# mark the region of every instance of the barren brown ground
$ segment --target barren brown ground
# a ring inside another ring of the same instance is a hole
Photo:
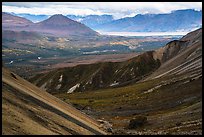
[[[49,66],[49,68],[58,68],[71,67],[82,64],[92,64],[98,62],[120,62],[130,59],[139,55],[139,53],[129,53],[125,54],[116,54],[100,55],[89,55],[78,57],[71,59],[66,59],[63,63],[59,63]]]
[[[69,105],[46,92],[40,89],[27,81],[14,74],[11,77],[11,72],[3,68],[2,80],[4,84],[3,97],[3,134],[107,134],[101,130],[97,122],[93,119],[82,113]]]

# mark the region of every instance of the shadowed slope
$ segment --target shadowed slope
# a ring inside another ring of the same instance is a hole
[[[155,70],[159,67],[160,63],[156,60],[154,60],[152,51],[150,51],[123,62],[104,62],[92,64],[84,65],[80,65],[73,67],[54,70],[50,72],[42,74],[39,74],[34,77],[30,79],[31,82],[51,93],[68,92],[72,92],[71,89],[74,88],[73,91],[78,91],[93,90],[103,88],[115,87],[119,86],[123,86],[134,82],[140,80],[143,76],[148,74]]]

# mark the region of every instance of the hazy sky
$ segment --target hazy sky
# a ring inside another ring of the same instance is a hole
[[[42,14],[49,15],[58,14],[69,15],[67,14],[80,15],[98,15],[107,14],[112,15],[116,19],[124,17],[132,17],[136,15],[136,14],[155,13],[169,13],[174,10],[185,9],[189,9],[202,10],[202,2],[3,2],[2,5],[2,11],[5,12],[24,13],[28,13],[37,15]]]

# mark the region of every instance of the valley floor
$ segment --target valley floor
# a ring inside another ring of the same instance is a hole
[[[134,53],[128,53],[114,54],[96,55],[85,55],[81,56],[63,57],[58,57],[42,58],[41,60],[33,59],[29,61],[23,62],[16,64],[7,65],[8,68],[19,75],[27,79],[32,76],[33,76],[38,73],[42,73],[51,71],[52,70],[59,69],[57,68],[71,67],[84,64],[91,64],[101,62],[121,62],[130,59],[139,55],[140,53],[132,52]]]
[[[54,95],[65,101],[71,103],[77,108],[82,111],[96,118],[109,123],[107,128],[112,129],[112,134],[134,134],[139,135],[168,134],[197,134],[202,135],[202,76],[196,79],[190,78],[185,78],[181,76],[176,79],[172,77],[166,77],[150,80],[125,87],[93,91],[89,91],[82,93],[62,94],[58,94]],[[140,127],[135,129],[128,129],[128,125],[130,120],[139,115],[147,117],[147,123]]]

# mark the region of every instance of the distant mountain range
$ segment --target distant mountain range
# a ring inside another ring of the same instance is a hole
[[[77,35],[87,35],[92,36],[97,35],[97,32],[94,31],[88,27],[83,24],[70,19],[65,16],[64,16],[60,14],[56,14],[58,15],[54,15],[47,19],[41,22],[36,23],[33,25],[29,27],[32,27],[28,29],[33,30],[40,32],[44,32],[48,33],[57,34],[59,36]]]
[[[99,25],[104,24],[110,22],[114,20],[112,15],[95,15],[81,16],[77,15],[79,16],[73,15],[67,15],[65,16],[75,21],[80,22],[93,29]],[[22,17],[27,19],[35,23],[43,21],[49,18],[51,16],[45,15],[39,15],[27,14],[23,14],[9,13],[12,15]]]
[[[188,10],[180,10],[174,11],[168,14],[139,14],[133,17],[129,17],[120,19],[119,20],[115,20],[111,22],[97,26],[96,30],[98,30],[108,32],[114,31],[125,32],[162,32],[181,31],[189,31],[194,30],[201,27],[202,25],[202,11],[197,11],[190,9],[186,9]]]
[[[86,16],[82,17],[84,16],[67,15],[67,17],[73,20],[80,22],[93,29],[97,28],[97,26],[107,23],[112,22],[110,21],[114,21],[113,16],[111,15],[100,15],[102,16],[98,15],[90,15]]]
[[[25,18],[35,23],[38,22],[48,19],[50,16],[46,15],[41,15],[27,14],[22,14],[24,13],[19,14],[13,13],[9,13],[15,16],[17,16]]]
[[[60,14],[54,15],[43,21],[36,23],[34,23],[24,18],[12,15],[7,13],[3,13],[2,20],[2,26],[3,30],[23,31],[25,31],[37,32],[41,33],[50,35],[49,34],[56,36],[66,37],[71,35],[80,36],[95,36],[99,34],[83,24],[70,19]]]
[[[67,18],[68,16],[68,18],[73,20],[84,24],[89,27],[93,29],[99,25],[100,25],[110,22],[114,20],[112,15],[95,15],[81,16],[77,15],[79,16],[73,15],[66,15]],[[23,14],[9,13],[12,15],[17,16],[28,19],[29,20],[35,23],[43,21],[49,18],[51,16],[47,15],[39,15],[27,14]]]
[[[184,31],[191,31],[201,27],[202,25],[202,11],[198,11],[191,9],[188,9],[184,10],[177,10],[167,14],[137,14],[136,16],[132,17],[128,17],[115,20],[114,20],[112,15],[91,15],[85,16],[67,15],[65,16],[73,20],[81,23],[84,24],[90,28],[97,31],[110,32],[114,31],[115,32],[163,32]],[[49,16],[47,15],[43,15],[21,14],[17,14],[11,13],[14,15],[18,16],[23,17],[33,22],[37,22],[45,20],[49,18]]]

